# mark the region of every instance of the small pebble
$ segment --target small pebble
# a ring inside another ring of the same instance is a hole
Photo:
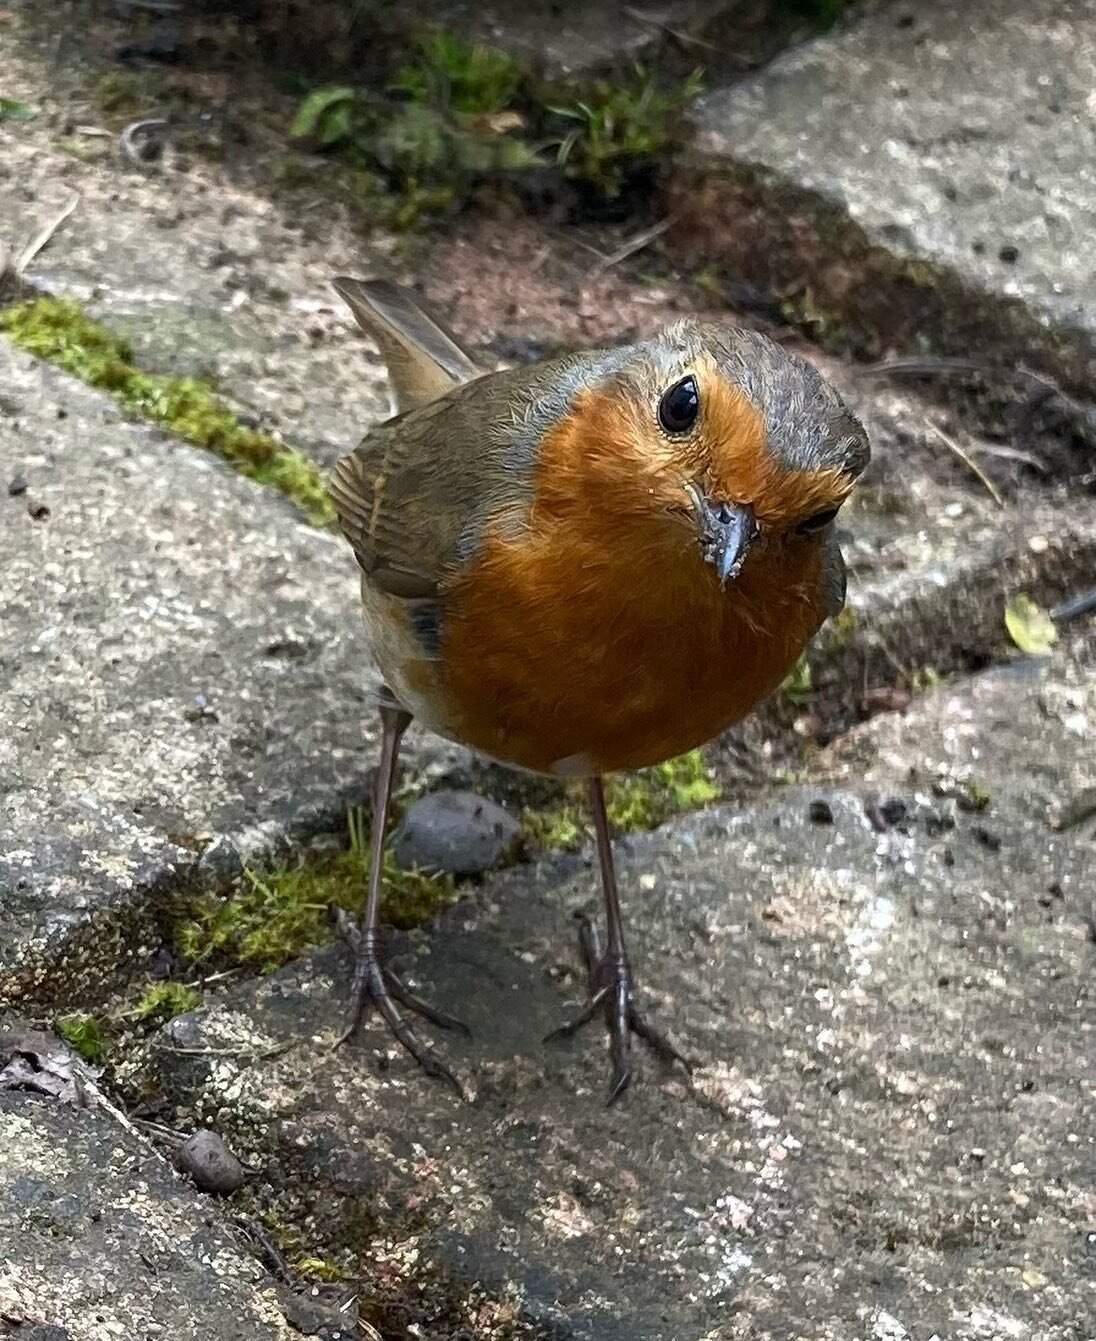
[[[9,496],[17,496],[26,492],[28,486],[26,478],[20,474],[15,474],[8,483],[8,492]]]
[[[199,1190],[220,1195],[228,1195],[238,1190],[245,1181],[245,1171],[239,1160],[234,1156],[220,1136],[210,1131],[199,1131],[188,1139],[180,1149],[178,1160],[180,1169],[191,1178]]]
[[[458,876],[480,874],[503,863],[514,849],[520,837],[520,826],[510,814],[495,802],[467,791],[436,791],[419,798],[407,810],[393,840],[393,854],[399,866],[433,872],[448,872]]]
[[[816,799],[810,802],[808,808],[808,816],[812,823],[831,825],[834,821],[832,808],[826,800]]]

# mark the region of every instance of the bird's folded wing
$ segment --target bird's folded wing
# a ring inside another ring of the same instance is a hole
[[[397,409],[401,413],[424,405],[463,383],[482,375],[482,371],[459,342],[457,338],[412,290],[383,279],[358,280],[339,276],[332,285],[348,305],[359,325],[376,343],[386,363],[392,381]]]

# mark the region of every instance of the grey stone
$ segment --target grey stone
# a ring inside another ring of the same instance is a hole
[[[0,343],[0,380],[18,408],[0,420],[0,474],[23,469],[35,497],[50,507],[48,520],[33,521],[20,498],[0,497],[0,622],[5,630],[0,653],[0,1000],[31,996],[47,1001],[93,990],[143,965],[162,939],[173,896],[199,881],[219,881],[298,834],[341,825],[347,803],[366,794],[371,763],[364,637],[360,634],[355,580],[341,540],[305,526],[282,497],[242,479],[211,456],[120,419],[111,401]]]
[[[836,309],[879,331],[886,342],[918,350],[927,337],[962,355],[1008,354],[1058,367],[1078,389],[1089,391],[1096,332],[1096,282],[1091,261],[1091,238],[1096,227],[1096,139],[1091,100],[1096,71],[1096,16],[1087,0],[931,1],[874,7],[843,30],[786,52],[761,73],[705,97],[699,112],[703,148],[737,167],[741,182],[752,184],[738,201],[744,211],[761,208],[743,252],[769,248],[774,283],[785,283],[780,254],[798,232],[800,261],[813,256],[797,277],[809,287],[817,309]],[[895,260],[885,279],[867,252],[871,250]],[[956,285],[937,282],[940,275],[956,278],[962,291],[985,300],[958,302]],[[710,210],[712,229],[730,227],[717,208]],[[728,233],[730,251],[740,243]]]
[[[487,798],[463,791],[435,791],[413,802],[404,815],[393,839],[393,853],[398,864],[406,868],[450,872],[457,875],[476,875],[495,868],[511,857],[520,838],[521,828],[517,821],[501,806]]]
[[[334,203],[295,219],[250,186],[246,152],[219,167],[195,157],[183,162],[170,153],[152,172],[129,171],[111,156],[82,161],[59,150],[55,128],[40,117],[6,138],[0,170],[0,238],[16,250],[78,193],[80,205],[27,271],[26,279],[39,290],[77,299],[113,331],[129,339],[141,364],[155,371],[212,378],[245,420],[277,432],[328,466],[357,442],[371,423],[390,412],[385,370],[329,284],[335,273],[392,272],[392,239],[379,232],[366,242]],[[5,36],[5,87],[36,106],[68,92],[83,102],[91,72],[82,64],[66,68]],[[89,140],[92,152],[104,141]]]
[[[283,1318],[272,1281],[225,1227],[209,1216],[207,1203],[151,1149],[100,1108],[84,1109],[22,1094],[0,1093],[0,1317],[19,1341],[99,1341],[106,1337],[170,1336],[175,1341],[287,1341],[296,1334]]]
[[[614,1109],[603,1108],[608,1059],[597,1027],[569,1046],[544,1048],[540,1037],[585,986],[566,940],[570,914],[597,901],[592,861],[567,858],[504,874],[451,912],[404,965],[418,990],[469,1021],[475,1041],[442,1043],[473,1095],[465,1105],[421,1074],[377,1025],[366,1025],[361,1046],[330,1053],[325,1045],[340,1027],[349,972],[348,956],[330,949],[168,1026],[163,1042],[215,1050],[212,1058],[152,1049],[126,1082],[162,1088],[189,1111],[208,1113],[308,1181],[309,1223],[320,1236],[355,1201],[374,1215],[376,1251],[398,1243],[406,1282],[444,1267],[464,1283],[502,1292],[552,1336],[627,1341],[741,1338],[843,1341],[852,1336],[1016,1337],[1028,1341],[1077,1341],[1079,1322],[1096,1315],[1096,1287],[1083,1240],[1094,1215],[1089,1173],[1096,1146],[1092,1091],[1095,1018],[1086,992],[1096,851],[1088,831],[1054,832],[1042,803],[1057,779],[1088,775],[1096,666],[1091,636],[1074,638],[1049,661],[942,688],[902,716],[882,717],[861,729],[856,756],[824,755],[810,785],[763,793],[749,812],[722,807],[621,845],[620,877],[643,1000],[697,1064],[692,1087],[640,1056],[640,1081]],[[991,793],[986,810],[957,805],[954,789],[974,775]],[[893,801],[884,833],[867,814],[881,787]],[[410,1315],[424,1338],[444,1337],[424,1308]],[[833,823],[811,821],[824,803]]]
[[[189,1176],[200,1191],[229,1196],[243,1185],[246,1175],[242,1165],[217,1133],[204,1130],[195,1133],[184,1142],[179,1152],[178,1161],[180,1170]]]

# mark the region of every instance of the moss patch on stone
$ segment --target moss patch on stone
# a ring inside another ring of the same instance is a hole
[[[71,1013],[58,1018],[55,1026],[57,1033],[86,1061],[94,1064],[102,1059],[105,1048],[105,1033],[102,1021],[98,1016],[88,1013]]]
[[[98,1012],[72,1012],[59,1016],[54,1023],[55,1030],[88,1062],[109,1064],[116,1044],[125,1034],[156,1029],[174,1017],[194,1009],[201,1004],[202,994],[195,985],[174,980],[146,981],[132,987]]]
[[[244,426],[226,403],[201,379],[152,373],[136,366],[129,342],[95,322],[74,300],[42,296],[0,310],[0,329],[22,350],[53,363],[92,386],[107,391],[127,413],[153,421],[188,442],[216,453],[242,474],[277,489],[295,502],[312,525],[329,526],[335,517],[322,472],[313,462],[269,433]]]
[[[365,890],[369,853],[362,812],[356,808],[349,815],[350,844],[346,850],[305,857],[294,864],[263,873],[247,870],[228,895],[202,894],[188,901],[174,929],[176,953],[190,966],[242,965],[261,972],[269,972],[333,936],[332,911],[337,907],[356,914],[360,909]],[[404,930],[430,922],[457,898],[453,877],[400,869],[386,850],[384,862],[380,916],[384,923]]]
[[[811,664],[805,651],[800,656],[795,666],[782,683],[779,692],[788,701],[798,706],[806,704],[811,698],[813,691],[813,676]]]
[[[202,997],[197,988],[182,982],[168,980],[150,983],[146,986],[132,1008],[132,1015],[139,1020],[161,1023],[194,1009],[201,1003]]]
[[[606,809],[611,830],[622,833],[653,829],[677,814],[702,808],[719,799],[723,790],[712,778],[700,748],[633,774],[606,778]],[[526,842],[536,849],[570,849],[580,845],[588,826],[582,783],[578,782],[568,785],[566,799],[558,806],[542,810],[526,810],[521,818]]]

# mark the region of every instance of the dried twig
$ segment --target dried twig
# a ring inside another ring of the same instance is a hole
[[[13,257],[9,254],[4,264],[0,265],[0,277],[10,273],[16,280],[21,279],[27,268],[34,259],[45,247],[54,235],[77,208],[81,198],[79,193],[74,193],[67,203],[33,235],[17,255]]]
[[[960,444],[935,423],[929,419],[928,424],[944,444],[968,469],[983,485],[998,506],[1004,508],[1004,500],[996,486],[972,457],[962,448]]]
[[[1092,588],[1063,602],[1050,612],[1050,618],[1056,623],[1065,623],[1088,613],[1096,610],[1096,588]]]
[[[252,1240],[259,1249],[260,1255],[275,1277],[286,1283],[292,1281],[293,1273],[286,1259],[258,1221],[251,1217],[240,1215],[236,1217],[236,1223]]]
[[[605,255],[592,267],[587,276],[588,281],[598,278],[608,270],[619,263],[642,250],[668,230],[671,220],[667,219],[659,222],[633,236],[612,253]]]
[[[184,1144],[189,1137],[163,1124],[150,1119],[135,1116],[130,1119],[137,1127],[148,1132],[157,1137],[177,1146]]]
[[[621,12],[638,23],[655,28],[674,39],[683,46],[692,46],[711,51],[719,51],[721,55],[725,54],[722,49],[707,41],[668,24],[661,16],[647,13],[630,6],[624,6]],[[735,53],[731,54],[737,64],[745,66],[749,63]]]
[[[1001,444],[994,444],[983,442],[971,443],[970,450],[983,455],[988,455],[1029,465],[1042,474],[1046,475],[1050,473],[1050,468],[1044,459],[1034,453],[1021,449]]]
[[[160,1042],[155,1043],[156,1050],[177,1056],[190,1057],[215,1057],[246,1058],[251,1062],[262,1062],[278,1057],[297,1046],[295,1040],[260,1050],[248,1048],[218,1047],[182,1047]]]

